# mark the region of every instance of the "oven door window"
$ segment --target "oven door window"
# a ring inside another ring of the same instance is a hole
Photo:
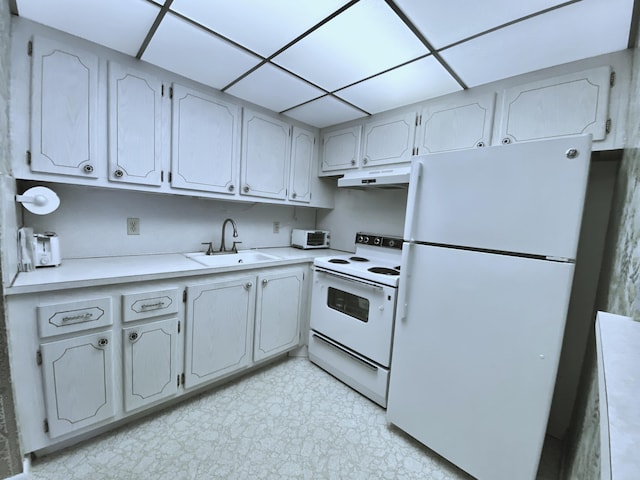
[[[369,301],[367,298],[361,297],[329,286],[328,290],[327,303],[328,307],[335,310],[366,323],[368,322],[369,310]]]

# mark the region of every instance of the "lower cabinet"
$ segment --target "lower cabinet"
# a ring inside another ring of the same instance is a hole
[[[45,427],[51,437],[56,437],[110,418],[115,414],[114,394],[113,349],[111,331],[73,337],[68,339],[40,344],[46,416]]]
[[[178,334],[178,318],[165,319],[122,329],[123,359],[123,384],[124,406],[126,411],[131,411],[144,406],[175,395],[177,391],[180,378],[178,372],[177,340]]]
[[[256,276],[251,275],[231,279],[223,276],[218,279],[202,285],[187,286],[185,368],[185,388],[190,388],[216,379],[249,366],[251,362],[252,323],[255,303],[255,288]]]
[[[132,284],[102,286],[7,296],[8,326],[11,365],[23,453],[38,451],[92,435],[96,431],[140,412],[162,406],[199,387],[204,388],[299,346],[306,308],[305,295],[305,273],[309,266],[303,265],[246,270],[242,272],[196,276],[184,280],[168,279]]]

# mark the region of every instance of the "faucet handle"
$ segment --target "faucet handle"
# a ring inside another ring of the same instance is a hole
[[[232,247],[231,251],[235,253],[237,253],[237,244],[244,243],[241,241],[234,241]]]
[[[202,245],[209,245],[205,254],[208,255],[213,255],[214,253],[214,251],[213,242],[202,242]]]

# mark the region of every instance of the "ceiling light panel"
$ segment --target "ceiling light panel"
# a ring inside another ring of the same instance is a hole
[[[462,90],[460,86],[432,55],[390,71],[337,92],[336,95],[373,114],[435,97]]]
[[[213,87],[220,89],[260,62],[259,58],[174,15],[169,13],[164,18],[143,55],[142,59],[166,69]]]
[[[363,117],[367,115],[361,111],[331,96],[326,96],[295,108],[286,112],[285,115],[305,123],[319,128],[323,128],[332,125]]]
[[[420,31],[434,48],[439,49],[458,41],[526,16],[566,2],[555,0],[529,0],[525,2],[515,2],[511,0],[487,0],[475,2],[463,2],[459,0],[446,1],[438,0],[396,0],[395,2]]]
[[[262,106],[277,112],[281,111],[315,98],[322,96],[325,92],[315,87],[271,64],[265,64],[226,90],[227,93]]]
[[[441,56],[463,80],[470,87],[548,67],[626,49],[628,40],[633,0],[585,0],[529,19],[442,51]]]
[[[18,0],[17,5],[20,16],[108,47],[130,55],[135,55],[139,49],[160,10],[159,7],[144,0],[62,0],[51,1],[30,0]]]
[[[428,53],[426,48],[387,5],[383,0],[362,0],[273,59],[274,62],[324,88],[332,91]]]
[[[235,42],[263,56],[268,57],[331,14],[348,2],[344,0],[279,0],[275,2],[269,2],[262,0],[245,0],[238,2],[223,0],[196,1],[191,0],[174,0],[171,6],[171,10],[178,12]]]

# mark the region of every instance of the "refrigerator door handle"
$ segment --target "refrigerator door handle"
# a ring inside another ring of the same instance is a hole
[[[410,177],[407,201],[406,213],[405,220],[404,239],[408,241],[416,241],[413,237],[413,225],[416,212],[416,208],[417,198],[420,186],[420,181],[422,174],[422,161],[413,159],[411,166]]]
[[[400,275],[399,282],[399,288],[397,304],[397,317],[401,322],[407,317],[408,301],[408,283],[410,275],[409,268],[410,263],[409,259],[411,251],[415,244],[407,242],[406,241],[403,245]]]

